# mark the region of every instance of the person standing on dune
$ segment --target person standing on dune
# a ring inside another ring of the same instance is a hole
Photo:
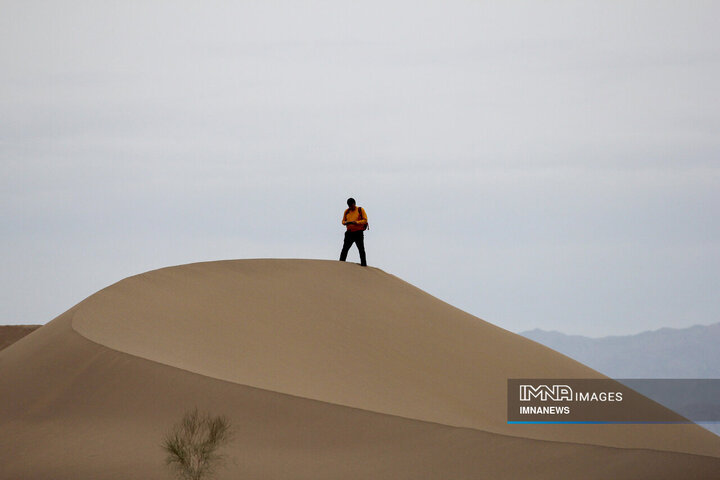
[[[340,261],[346,261],[347,254],[353,243],[357,245],[362,266],[367,266],[364,245],[364,232],[368,227],[367,215],[362,207],[356,206],[356,202],[354,198],[348,198],[347,203],[348,207],[344,212],[342,219],[342,224],[346,226],[344,241],[340,257]]]

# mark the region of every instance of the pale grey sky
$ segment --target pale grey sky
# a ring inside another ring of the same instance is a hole
[[[347,197],[354,196],[367,211],[372,226],[366,237],[369,263],[404,279],[458,307],[512,331],[539,328],[596,336],[719,321],[720,215],[720,38],[717,34],[718,2],[393,1],[359,2],[333,1],[149,2],[62,2],[0,1],[0,216],[1,224],[0,323],[45,323],[96,291],[127,276],[160,267],[205,260],[260,257],[337,258],[343,237],[339,220]]]

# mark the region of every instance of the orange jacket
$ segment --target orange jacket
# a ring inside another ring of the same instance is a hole
[[[362,207],[356,206],[354,210],[346,209],[344,212],[342,220],[342,224],[346,226],[347,231],[363,231],[367,222],[367,215],[365,211]],[[357,222],[356,224],[346,224],[352,221]]]

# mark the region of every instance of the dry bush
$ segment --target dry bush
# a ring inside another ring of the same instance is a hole
[[[218,453],[218,449],[227,443],[231,437],[230,425],[228,419],[224,416],[214,417],[205,413],[200,413],[196,407],[193,411],[187,412],[166,436],[162,445],[167,454],[165,463],[172,468],[178,477],[183,480],[201,480],[210,478],[222,463],[224,456]]]

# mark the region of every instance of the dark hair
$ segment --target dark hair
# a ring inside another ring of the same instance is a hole
[[[347,202],[348,206],[350,206],[356,204],[356,203],[355,199],[351,197],[352,198],[348,198]]]

